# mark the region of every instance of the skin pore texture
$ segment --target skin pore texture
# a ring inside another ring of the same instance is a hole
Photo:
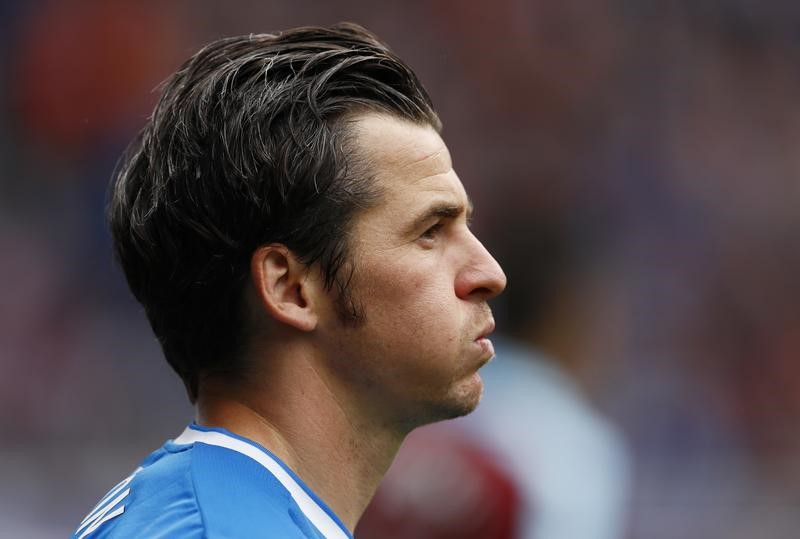
[[[470,413],[479,403],[483,387],[477,370],[492,358],[494,351],[487,337],[495,327],[487,301],[503,291],[506,280],[501,268],[467,227],[471,205],[440,136],[431,126],[419,125],[384,114],[364,113],[352,119],[356,147],[369,164],[383,196],[378,204],[355,215],[350,232],[350,263],[355,270],[348,286],[353,300],[364,316],[357,324],[343,320],[333,292],[324,287],[318,268],[306,268],[282,244],[259,247],[251,261],[252,280],[246,294],[254,325],[246,359],[248,371],[235,382],[209,377],[201,381],[198,402],[198,424],[225,428],[264,445],[284,461],[330,506],[352,532],[406,435],[417,426]]]

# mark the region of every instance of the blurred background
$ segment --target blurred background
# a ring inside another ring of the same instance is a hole
[[[0,535],[30,538],[66,537],[101,495],[193,417],[181,383],[169,368],[112,259],[103,213],[107,183],[115,162],[154,104],[157,84],[202,44],[217,37],[352,20],[375,31],[416,70],[438,108],[457,170],[476,205],[475,230],[507,270],[510,286],[495,306],[501,340],[494,375],[487,370],[487,405],[474,418],[421,432],[397,462],[422,462],[414,454],[434,455],[428,470],[446,470],[445,478],[489,477],[475,492],[500,524],[476,537],[667,539],[795,538],[800,527],[800,273],[800,3],[783,0],[761,1],[540,0],[300,1],[0,0]],[[417,489],[387,482],[357,537],[390,537],[381,528],[426,517],[398,511],[398,489]],[[502,374],[503,366],[517,365],[523,374]],[[438,537],[469,537],[440,529]],[[467,497],[463,479],[454,488]],[[580,533],[580,522],[598,524]]]

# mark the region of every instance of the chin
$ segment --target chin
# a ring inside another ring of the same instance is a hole
[[[467,415],[474,411],[478,406],[481,400],[483,392],[483,386],[481,384],[477,391],[473,392],[465,398],[459,401],[457,406],[453,407],[451,416],[446,419],[451,419]]]
[[[419,425],[446,420],[453,419],[467,415],[475,410],[479,404],[483,393],[483,384],[477,372],[468,379],[464,381],[457,387],[453,388],[446,398],[430,403],[430,412],[426,421],[424,421]]]

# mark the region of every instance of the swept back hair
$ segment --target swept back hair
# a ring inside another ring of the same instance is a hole
[[[243,290],[250,273],[250,257],[260,245],[282,242],[308,266],[318,264],[327,288],[346,298],[349,224],[356,210],[375,205],[381,196],[366,164],[353,146],[349,118],[366,111],[384,112],[409,121],[442,128],[428,96],[412,70],[371,33],[356,24],[342,23],[329,28],[303,27],[278,33],[234,37],[218,40],[201,49],[164,83],[159,101],[147,123],[121,159],[110,190],[109,217],[115,253],[135,297],[142,304],[167,360],[186,384],[191,401],[196,399],[199,376],[208,372],[235,372],[247,337]]]

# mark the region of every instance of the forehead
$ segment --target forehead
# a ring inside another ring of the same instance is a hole
[[[384,114],[369,113],[356,118],[353,124],[355,143],[383,195],[384,206],[403,206],[410,211],[433,200],[468,206],[467,196],[461,183],[453,169],[451,157],[447,147],[435,129],[428,125],[420,125]]]
[[[385,114],[377,113],[366,113],[355,118],[353,124],[359,151],[373,163],[391,167],[421,167],[426,165],[437,164],[448,169],[451,167],[450,155],[441,137],[429,124],[417,124]]]

